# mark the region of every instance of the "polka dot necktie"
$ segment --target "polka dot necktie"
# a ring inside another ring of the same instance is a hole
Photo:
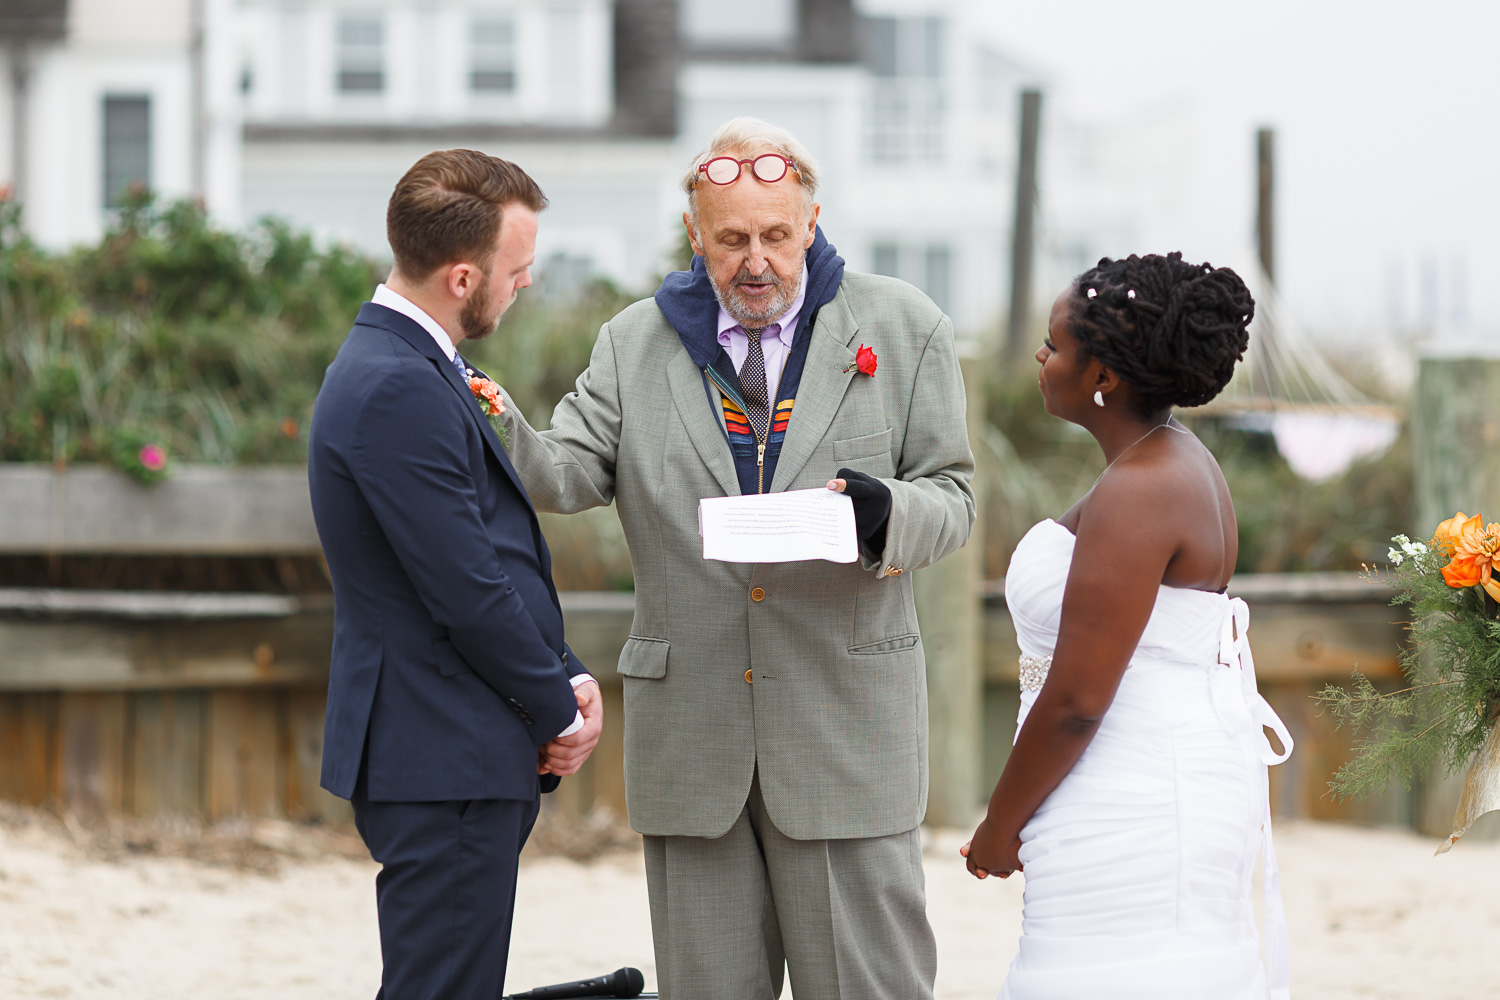
[[[461,380],[467,385],[468,376],[466,364],[461,356],[456,351],[451,362],[457,370]]]
[[[746,407],[746,414],[756,432],[758,439],[763,442],[768,439],[769,404],[766,365],[761,340],[763,335],[778,336],[781,329],[780,325],[774,323],[762,329],[744,329],[749,341],[748,353],[739,373],[740,384]]]

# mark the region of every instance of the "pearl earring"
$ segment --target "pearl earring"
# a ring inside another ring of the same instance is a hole
[[[1105,406],[1104,399],[1102,395],[1102,391],[1096,391],[1093,396],[1094,403],[1101,408]]]

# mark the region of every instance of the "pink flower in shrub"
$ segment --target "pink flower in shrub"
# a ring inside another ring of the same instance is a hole
[[[156,444],[147,444],[140,449],[138,456],[140,463],[147,469],[153,471],[160,471],[165,467],[167,459],[164,449]]]

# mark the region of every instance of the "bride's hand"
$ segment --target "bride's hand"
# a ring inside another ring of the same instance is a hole
[[[1024,869],[1017,856],[1021,843],[1019,837],[1013,838],[1009,845],[996,844],[986,819],[977,828],[973,837],[960,848],[959,854],[966,859],[968,871],[977,878],[984,879],[993,874],[1001,878],[1007,878],[1016,871]]]

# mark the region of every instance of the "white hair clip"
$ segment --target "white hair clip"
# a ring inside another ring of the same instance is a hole
[[[1136,293],[1134,289],[1129,289],[1127,292],[1127,298],[1132,300],[1136,298]]]
[[[1088,288],[1086,291],[1087,298],[1092,299],[1096,297],[1097,293],[1096,289],[1092,288]]]

